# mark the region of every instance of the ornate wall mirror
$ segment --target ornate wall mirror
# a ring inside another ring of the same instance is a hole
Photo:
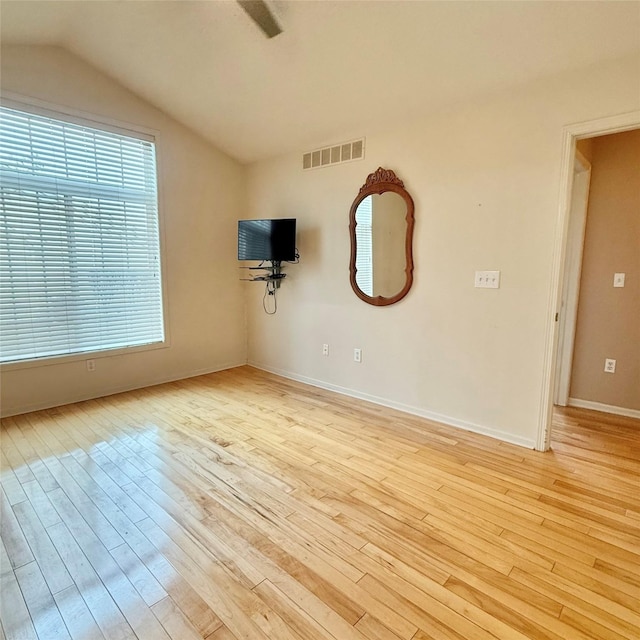
[[[358,297],[369,304],[379,306],[390,305],[402,299],[410,290],[413,280],[412,240],[414,223],[414,204],[411,196],[405,189],[403,183],[392,170],[380,168],[370,174],[351,207],[349,225],[351,245],[350,274],[351,286]]]

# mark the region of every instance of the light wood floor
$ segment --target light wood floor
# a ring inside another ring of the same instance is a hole
[[[2,626],[4,638],[81,639],[105,638],[299,640],[451,640],[540,639],[640,639],[640,422],[576,410],[557,413],[554,451],[541,454],[244,368],[3,420],[2,437]]]

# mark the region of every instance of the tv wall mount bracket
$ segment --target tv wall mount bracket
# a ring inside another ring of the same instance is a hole
[[[259,282],[273,282],[276,288],[280,288],[280,281],[285,278],[287,274],[282,271],[282,266],[281,261],[264,261],[269,264],[262,264],[258,266],[240,267],[251,271],[257,271],[262,273],[250,273],[248,278],[239,278],[244,281]]]

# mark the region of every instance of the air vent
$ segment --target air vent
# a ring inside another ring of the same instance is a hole
[[[303,154],[303,170],[315,169],[341,163],[364,159],[364,147],[365,139],[361,138],[350,142],[333,145],[327,147]]]

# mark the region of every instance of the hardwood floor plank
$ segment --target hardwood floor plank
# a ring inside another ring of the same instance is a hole
[[[15,440],[22,437],[17,426],[17,421],[13,418],[7,418],[2,421],[3,426],[2,437],[0,441],[2,446],[2,452],[18,480],[22,483],[36,479],[33,474],[27,463],[15,443]]]
[[[2,469],[0,472],[0,485],[6,494],[9,504],[13,505],[27,499],[27,497],[20,482],[11,468],[3,453],[0,450],[0,456],[3,460],[2,465]]]
[[[0,600],[0,618],[5,635],[12,640],[37,640],[37,635],[15,574],[9,563],[9,559],[3,544],[0,540],[1,561],[0,588],[1,595]]]
[[[42,460],[37,451],[37,443],[35,447],[29,436],[33,431],[28,421],[14,421],[13,428],[9,432],[11,443],[9,450],[13,450],[16,458],[21,458],[24,462],[23,466],[15,470],[19,478],[22,483],[35,479],[45,491],[53,490],[58,486],[44,465]]]
[[[72,580],[49,537],[29,502],[23,502],[14,506],[14,511],[37,563],[52,594],[59,592],[73,585]]]
[[[229,629],[225,627],[221,627],[220,629],[208,636],[205,640],[238,640],[237,636],[234,635]]]
[[[75,585],[53,595],[56,605],[69,632],[73,640],[104,640],[104,636]]]
[[[347,622],[313,594],[297,586],[295,582],[285,579],[276,584],[266,580],[254,589],[274,610],[279,612],[284,620],[288,621],[291,627],[295,629],[300,629],[302,637],[312,639],[317,634],[327,640],[365,640],[363,634],[353,626]]]
[[[75,584],[102,633],[109,640],[135,640],[135,634],[89,561],[64,523],[61,522],[49,528],[48,532]]]
[[[622,637],[631,640],[636,640],[640,626],[640,617],[628,609],[599,596],[578,584],[571,582],[560,577],[552,577],[543,573],[536,575],[530,574],[526,575],[518,569],[514,568],[513,577],[524,584],[532,586],[551,595],[564,605],[608,628]],[[577,629],[574,633],[578,633]]]
[[[0,536],[0,572],[3,576],[5,573],[9,574],[13,574],[13,569],[3,540]]]
[[[552,521],[545,520],[541,527],[550,529],[555,533],[561,535],[563,540],[569,541],[574,548],[589,554],[595,553],[597,558],[623,567],[636,565],[640,565],[640,548],[635,544],[636,536],[620,533],[619,536],[627,536],[614,542],[605,540],[599,536],[588,533],[577,532],[570,528]]]
[[[167,597],[167,594],[160,584],[127,544],[124,544],[109,551],[118,564],[122,571],[133,585],[147,605],[151,607],[154,604]]]
[[[445,583],[444,587],[479,607],[484,611],[499,618],[528,637],[533,633],[541,640],[564,640],[569,633],[573,637],[578,637],[575,631],[560,622],[552,616],[514,598],[509,598],[507,594],[503,594],[502,600],[495,599],[482,590],[475,588],[459,578],[453,576]],[[560,608],[558,616],[562,609]]]
[[[368,640],[400,640],[400,637],[394,633],[373,617],[366,612],[358,621],[355,626]],[[415,633],[411,639],[415,638]]]
[[[72,640],[69,634],[37,563],[32,562],[16,569],[15,573],[36,631],[39,637],[51,640]]]
[[[14,512],[3,490],[0,490],[0,534],[9,560],[11,565],[14,569],[29,563],[34,560],[32,552],[24,536],[22,529],[17,520]]]
[[[427,630],[434,638],[445,637],[448,632],[454,631],[462,637],[471,640],[493,640],[496,636],[490,631],[483,628],[474,621],[467,618],[464,614],[449,607],[446,603],[422,590],[403,580],[394,576],[386,576],[384,583],[367,573],[360,581],[360,585],[378,598],[383,599],[408,620],[415,624],[418,630]]]
[[[568,567],[560,563],[556,563],[551,571],[574,582],[586,586],[593,591],[635,612],[640,614],[640,588],[596,568],[578,566]]]
[[[589,636],[597,638],[600,640],[619,640],[621,636],[603,625],[596,622],[591,618],[574,611],[569,607],[564,607],[561,616],[561,620],[570,624],[572,627],[580,630]]]
[[[60,518],[48,497],[37,480],[33,480],[22,485],[28,499],[37,516],[45,528],[60,522]]]
[[[544,454],[265,373],[249,367],[240,368],[5,419],[1,424],[0,491],[0,565],[2,584],[0,639],[70,637],[74,639],[240,640],[637,640],[640,636],[640,421],[575,409],[559,409],[554,413],[553,450]]]
[[[179,606],[168,596],[151,605],[151,609],[162,625],[169,636],[173,640],[202,640],[203,636],[189,621],[183,614]],[[209,638],[213,635],[209,633]]]
[[[302,601],[300,606],[288,597],[267,579],[254,588],[254,592],[273,610],[279,614],[292,630],[305,640],[325,640],[329,637],[333,638],[335,636],[328,636],[329,631],[320,622],[324,620],[327,627],[332,628],[331,623],[327,623],[321,607],[309,607]]]

